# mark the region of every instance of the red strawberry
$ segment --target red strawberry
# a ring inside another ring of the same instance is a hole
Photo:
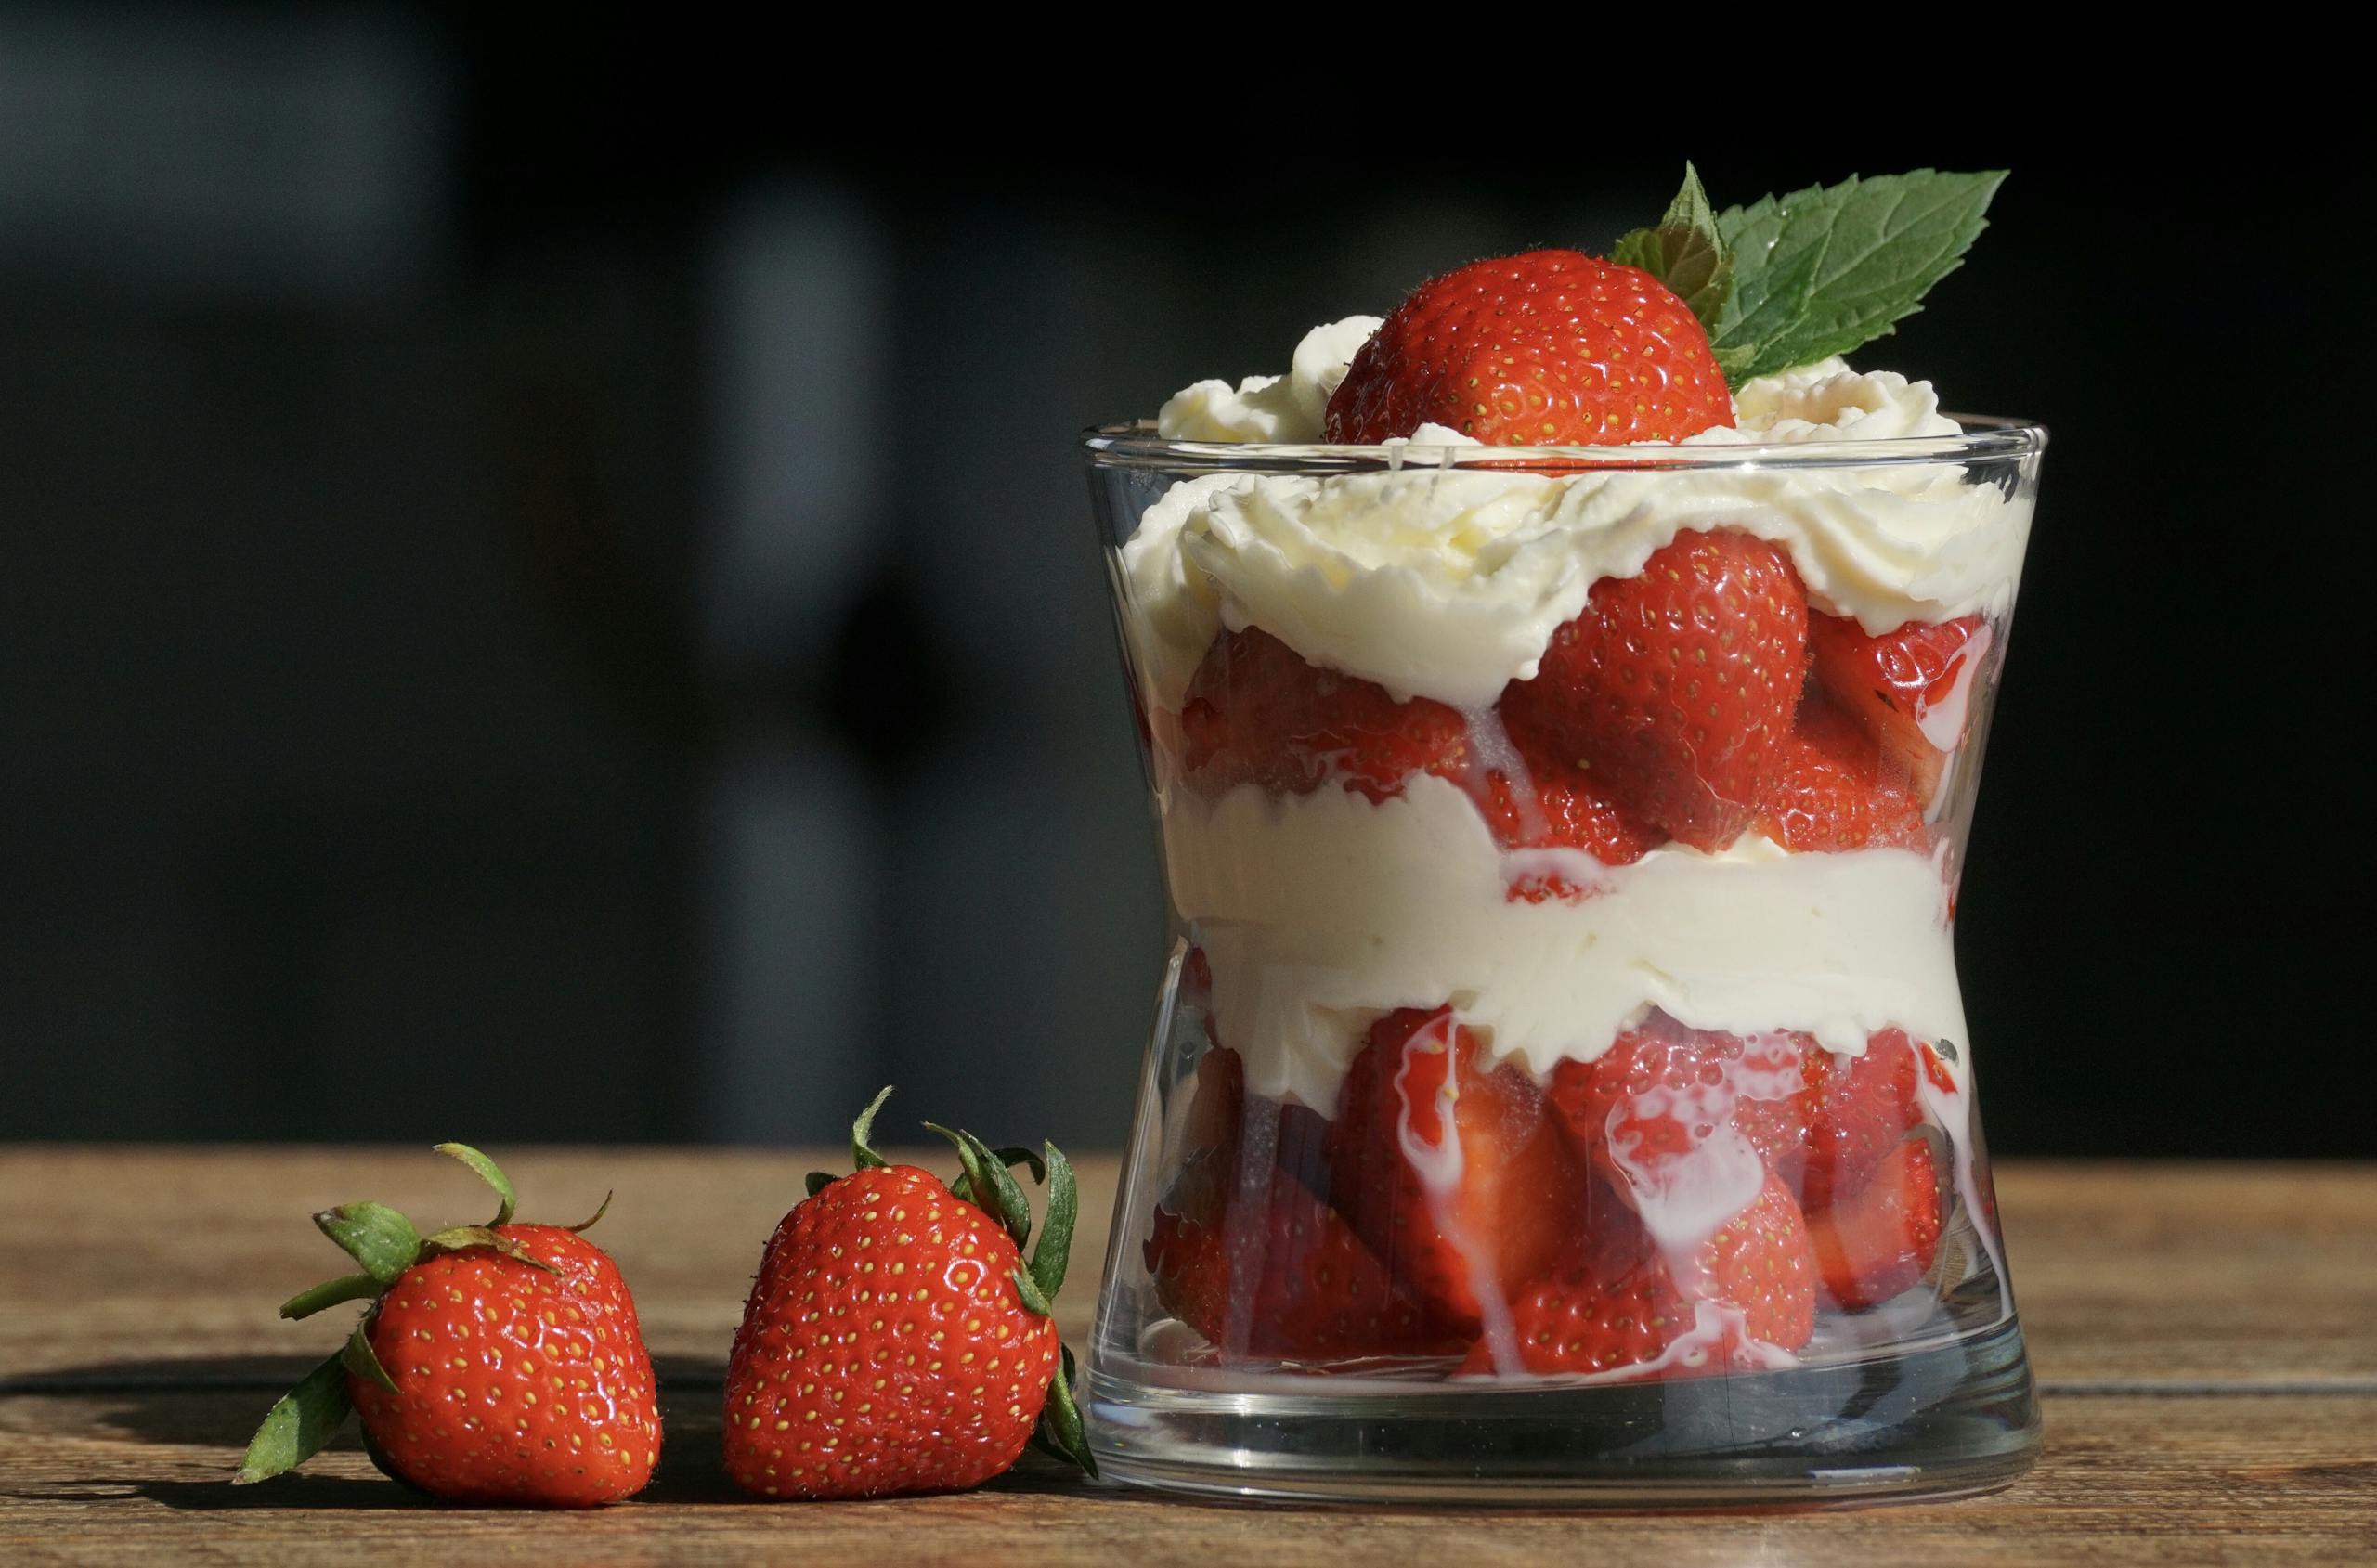
[[[1487,1271],[1501,1289],[1544,1272],[1577,1236],[1584,1179],[1547,1111],[1542,1093],[1514,1064],[1481,1067],[1479,1035],[1454,1023],[1451,1008],[1401,1010],[1378,1019],[1347,1072],[1332,1134],[1330,1195],[1397,1280],[1409,1283],[1444,1320],[1474,1333],[1479,1319],[1479,1275]]]
[[[1465,765],[1469,744],[1466,721],[1451,707],[1422,697],[1400,704],[1373,682],[1315,667],[1281,641],[1260,629],[1250,628],[1218,638],[1192,679],[1181,716],[1184,769],[1201,790],[1215,794],[1249,781],[1279,794],[1308,794],[1333,779],[1376,801],[1396,794],[1405,777],[1422,771],[1456,777]]]
[[[1403,302],[1357,354],[1326,410],[1323,434],[1331,443],[1371,444],[1411,434],[1423,422],[1449,426],[1490,446],[1612,445],[1651,440],[1673,442],[1732,420],[1732,402],[1701,324],[1680,299],[1643,271],[1567,251],[1549,250],[1471,264],[1423,284]]]
[[[1316,1193],[1326,1191],[1329,1130],[1328,1120],[1305,1107],[1246,1095],[1242,1057],[1227,1048],[1212,1047],[1200,1058],[1189,1105],[1183,1121],[1178,1146],[1191,1154],[1212,1149],[1231,1164],[1247,1158],[1289,1172]]]
[[[1613,798],[1685,843],[1703,849],[1720,849],[1749,823],[1799,702],[1806,670],[1806,609],[1803,592],[1786,554],[1773,544],[1736,532],[1684,532],[1650,557],[1640,576],[1596,582],[1583,613],[1555,631],[1535,678],[1506,689],[1500,706],[1514,735],[1578,761]]]
[[[1804,1151],[1811,1101],[1805,1080],[1805,1058],[1825,1054],[1802,1036],[1776,1033],[1745,1039],[1723,1032],[1693,1030],[1656,1010],[1592,1062],[1564,1061],[1555,1069],[1548,1095],[1575,1148],[1627,1193],[1630,1173],[1646,1173],[1701,1149],[1720,1125],[1739,1131],[1770,1170],[1793,1170]]]
[[[1811,1087],[1807,1162],[1801,1186],[1802,1202],[1811,1215],[1825,1212],[1842,1195],[1856,1189],[1922,1120],[1917,1098],[1918,1057],[1905,1031],[1892,1028],[1872,1035],[1864,1054],[1851,1058],[1815,1049],[1807,1054],[1806,1069]]]
[[[1522,754],[1527,779],[1520,785],[1499,768],[1468,788],[1499,844],[1506,850],[1548,849],[1582,850],[1606,868],[1631,864],[1665,839],[1663,834],[1629,815],[1599,789],[1585,771],[1539,748],[1534,755]],[[1528,867],[1513,878],[1508,897],[1537,903],[1550,898],[1577,899],[1593,890],[1552,864]]]
[[[235,1480],[254,1483],[300,1464],[331,1436],[351,1406],[359,1413],[370,1455],[389,1476],[440,1498],[474,1503],[582,1508],[623,1499],[643,1489],[656,1464],[661,1435],[653,1375],[632,1298],[611,1260],[573,1227],[513,1224],[513,1189],[492,1160],[463,1145],[439,1145],[497,1189],[500,1210],[491,1225],[458,1226],[423,1238],[402,1215],[374,1203],[349,1204],[314,1217],[366,1272],[306,1290],[282,1306],[282,1316],[301,1317],[347,1300],[372,1302],[343,1352],[316,1369],[266,1418]]]
[[[1181,1125],[1180,1147],[1191,1152],[1207,1148],[1235,1148],[1239,1137],[1244,1102],[1244,1072],[1242,1059],[1234,1051],[1210,1046],[1198,1059],[1188,1107]]]
[[[1523,1290],[1512,1306],[1518,1353],[1525,1369],[1539,1374],[1606,1372],[1658,1361],[1675,1346],[1703,1330],[1699,1304],[1712,1306],[1715,1332],[1707,1342],[1688,1344],[1664,1371],[1678,1376],[1723,1370],[1739,1362],[1755,1362],[1748,1341],[1790,1351],[1806,1344],[1813,1330],[1815,1272],[1807,1225],[1781,1178],[1770,1176],[1753,1201],[1716,1229],[1680,1275],[1656,1251],[1641,1255],[1613,1276],[1599,1275],[1590,1263],[1574,1265]],[[1491,1347],[1481,1341],[1471,1353],[1462,1372],[1493,1372]]]
[[[1988,629],[1977,614],[1933,626],[1913,621],[1879,636],[1868,635],[1857,621],[1817,614],[1811,618],[1809,637],[1816,681],[1876,740],[1890,769],[1905,772],[1910,794],[1927,807],[1936,788],[1945,754],[1960,743],[1969,711],[1968,695],[1991,641]]]
[[[1927,1139],[1910,1136],[1884,1158],[1864,1185],[1809,1223],[1812,1244],[1825,1290],[1831,1301],[1847,1310],[1862,1310],[1896,1296],[1918,1283],[1932,1265],[1942,1226],[1942,1204],[1934,1155]]]
[[[1257,1174],[1251,1191],[1240,1191],[1241,1170],[1219,1150],[1193,1157],[1157,1210],[1143,1257],[1160,1302],[1227,1357],[1316,1360],[1377,1355],[1443,1354],[1457,1347],[1430,1321],[1418,1299],[1391,1281],[1376,1257],[1339,1215],[1284,1168]]]
[[[1848,718],[1825,703],[1804,705],[1796,730],[1785,738],[1760,800],[1757,829],[1794,852],[1845,851],[1873,847],[1926,848],[1928,839],[1921,808],[1912,795],[1902,770],[1886,764],[1874,741]]]
[[[853,1126],[854,1174],[811,1177],[811,1196],[785,1216],[767,1246],[730,1358],[725,1389],[724,1467],[738,1487],[768,1498],[859,1497],[971,1487],[1007,1470],[1034,1437],[1090,1470],[1049,1304],[1061,1285],[1073,1211],[1071,1167],[1047,1147],[1048,1217],[1028,1263],[1019,1248],[1032,1227],[1028,1202],[1000,1156],[968,1134],[936,1128],[957,1147],[967,1172],[954,1189],[918,1167],[888,1165],[866,1144],[881,1095]]]

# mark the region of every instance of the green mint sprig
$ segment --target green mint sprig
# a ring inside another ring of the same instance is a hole
[[[1681,297],[1706,327],[1721,369],[1731,385],[1852,350],[1892,331],[1896,322],[1918,310],[1925,292],[1955,267],[1986,224],[1983,214],[2007,171],[1963,174],[1923,170],[1819,187],[1713,213],[1694,167],[1687,162],[1682,188],[1656,226],[1627,233],[1612,249],[1611,259],[1649,271]]]

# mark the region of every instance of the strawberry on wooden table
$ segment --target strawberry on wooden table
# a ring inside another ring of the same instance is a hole
[[[1805,595],[1786,551],[1770,542],[1734,530],[1686,531],[1651,555],[1636,577],[1597,581],[1581,614],[1554,631],[1534,678],[1510,685],[1500,704],[1513,736],[1575,761],[1616,801],[1688,845],[1708,851],[1722,848],[1749,824],[1794,719],[1807,669]]]
[[[466,1145],[437,1146],[478,1173],[498,1194],[499,1211],[489,1225],[449,1227],[425,1237],[396,1211],[364,1201],[317,1213],[315,1223],[355,1259],[362,1272],[318,1286],[285,1302],[280,1315],[297,1319],[349,1300],[371,1303],[343,1350],[318,1367],[267,1414],[234,1479],[241,1484],[262,1481],[304,1462],[357,1410],[372,1460],[394,1479],[441,1498],[470,1503],[580,1507],[617,1501],[641,1491],[656,1465],[661,1435],[653,1373],[630,1294],[612,1261],[580,1235],[594,1220],[571,1227],[513,1224],[514,1191],[495,1163]]]
[[[926,1124],[955,1147],[963,1173],[953,1185],[918,1167],[890,1165],[869,1146],[874,1118],[891,1091],[885,1089],[853,1123],[851,1174],[810,1176],[810,1196],[786,1215],[768,1244],[732,1353],[726,1380],[724,1452],[727,1474],[742,1489],[765,1498],[846,1498],[971,1488],[1007,1471],[1033,1442],[1095,1474],[1071,1391],[1071,1354],[1060,1346],[1049,1305],[1063,1282],[1078,1202],[1072,1172],[1059,1150],[992,1149],[970,1134]],[[1010,1166],[1023,1165],[1048,1186],[1047,1207],[1027,1263],[1021,1248],[1032,1236],[1032,1209]]]

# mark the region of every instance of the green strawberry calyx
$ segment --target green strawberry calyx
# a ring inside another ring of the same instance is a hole
[[[322,1362],[271,1408],[257,1430],[232,1480],[236,1485],[258,1483],[301,1465],[335,1435],[352,1408],[347,1381],[349,1375],[393,1392],[396,1385],[376,1356],[369,1337],[383,1296],[410,1267],[440,1252],[485,1249],[550,1273],[557,1271],[494,1227],[510,1225],[517,1201],[511,1184],[492,1160],[470,1146],[449,1142],[435,1148],[473,1169],[499,1197],[498,1213],[487,1224],[457,1225],[423,1235],[405,1215],[384,1205],[365,1200],[338,1206],[313,1215],[315,1225],[351,1257],[359,1271],[326,1281],[292,1296],[279,1310],[282,1319],[302,1319],[349,1301],[370,1303],[341,1349]],[[584,1231],[603,1217],[611,1200],[607,1194],[593,1217],[567,1229]]]
[[[1054,1317],[1053,1303],[1065,1280],[1079,1206],[1077,1179],[1069,1160],[1052,1143],[1044,1142],[1039,1151],[1021,1147],[993,1147],[969,1132],[927,1121],[924,1127],[954,1146],[962,1170],[948,1185],[955,1198],[980,1208],[1005,1229],[1019,1250],[1031,1247],[1023,1265],[1010,1274],[1021,1305],[1040,1316]],[[1072,1390],[1078,1377],[1072,1351],[1059,1342],[1059,1366],[1051,1380],[1046,1403],[1032,1440],[1034,1448],[1095,1478],[1098,1473]],[[874,1120],[893,1091],[887,1085],[854,1120],[850,1144],[854,1171],[884,1167],[889,1163],[872,1146]],[[1020,1167],[1047,1192],[1035,1239],[1030,1197],[1013,1173]],[[807,1177],[807,1192],[812,1198],[840,1177],[815,1171]]]
[[[1986,224],[1984,212],[2007,172],[1950,173],[1927,169],[1810,188],[1719,211],[1711,207],[1694,166],[1687,162],[1682,187],[1656,225],[1626,233],[1611,249],[1611,260],[1649,272],[1678,295],[1701,321],[1729,387],[1849,352],[1894,330],[1896,323],[1917,311],[1928,290],[1955,269]]]

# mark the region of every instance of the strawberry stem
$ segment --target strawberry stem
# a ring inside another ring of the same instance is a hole
[[[871,1147],[870,1142],[874,1121],[879,1110],[894,1091],[892,1086],[886,1085],[854,1121],[851,1133],[851,1155],[853,1170],[887,1167],[888,1161]]]
[[[1020,1248],[1028,1240],[1033,1224],[1029,1199],[1000,1156],[972,1134],[928,1121],[926,1127],[955,1147],[963,1168],[963,1191],[954,1183],[952,1190],[980,1207],[1003,1225]]]
[[[281,1305],[278,1315],[285,1319],[301,1319],[344,1302],[375,1298],[383,1291],[383,1283],[367,1274],[357,1274],[324,1282],[297,1294]]]
[[[484,1226],[464,1225],[447,1228],[424,1238],[420,1245],[423,1252],[461,1251],[476,1248],[485,1248],[519,1262],[558,1275],[558,1269],[531,1254],[517,1241]]]
[[[343,1425],[352,1406],[346,1392],[344,1350],[322,1362],[272,1406],[255,1432],[232,1480],[232,1484],[252,1484],[292,1470],[323,1447]]]
[[[404,1215],[383,1205],[367,1201],[343,1205],[316,1214],[313,1221],[323,1233],[350,1255],[364,1272],[383,1286],[392,1282],[417,1260],[422,1247],[421,1235]]]
[[[1069,1160],[1051,1143],[1045,1143],[1047,1197],[1039,1232],[1028,1263],[1034,1282],[1045,1296],[1053,1301],[1060,1289],[1069,1268],[1070,1250],[1078,1214],[1078,1185]]]
[[[346,1372],[392,1393],[398,1392],[396,1383],[379,1360],[368,1336],[370,1316],[367,1315],[365,1320],[357,1324],[337,1358]]]
[[[1036,1447],[1057,1458],[1076,1465],[1093,1481],[1098,1478],[1098,1465],[1085,1439],[1085,1426],[1072,1391],[1076,1373],[1072,1350],[1060,1346],[1060,1366],[1051,1382],[1042,1417],[1032,1441]]]
[[[615,1190],[607,1191],[604,1198],[592,1215],[578,1224],[565,1227],[573,1234],[580,1234],[591,1228],[604,1217],[615,1195]]]
[[[499,1198],[499,1210],[489,1225],[500,1225],[511,1222],[516,1209],[516,1196],[512,1184],[492,1160],[482,1152],[469,1146],[455,1141],[434,1146],[435,1151],[449,1156],[469,1167],[493,1189]]]

